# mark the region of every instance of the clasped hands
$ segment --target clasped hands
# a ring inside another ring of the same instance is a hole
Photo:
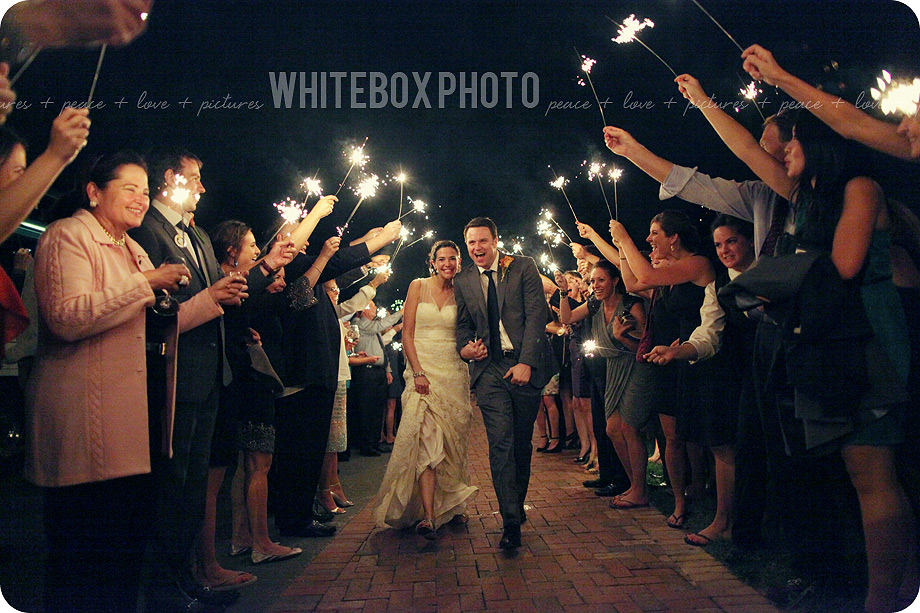
[[[460,356],[467,361],[480,361],[488,357],[489,353],[488,349],[480,337],[474,341],[468,341],[467,345],[462,348],[460,352]],[[522,386],[529,383],[531,375],[531,368],[528,364],[518,363],[513,366],[504,374],[503,378],[509,379],[513,385]]]

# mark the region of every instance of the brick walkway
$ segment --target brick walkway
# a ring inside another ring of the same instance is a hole
[[[470,471],[481,491],[469,511],[470,521],[465,527],[443,526],[436,542],[425,541],[412,532],[375,528],[371,518],[372,502],[351,521],[272,605],[271,612],[304,611],[436,611],[441,612],[487,610],[544,613],[554,611],[734,611],[755,612],[776,610],[766,598],[737,579],[725,567],[702,550],[683,543],[684,532],[667,528],[663,516],[653,508],[625,511],[613,510],[581,485],[585,474],[565,456],[536,454],[528,499],[528,522],[522,527],[523,547],[510,555],[496,548],[502,529],[489,474],[485,433],[477,413],[470,445]]]

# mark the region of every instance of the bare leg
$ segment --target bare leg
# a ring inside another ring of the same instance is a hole
[[[326,452],[324,458],[320,476],[318,498],[324,507],[331,512],[336,513],[345,513],[344,509],[340,509],[337,505],[333,497],[331,488],[333,484],[338,481],[337,476],[337,472],[338,456],[336,452]]]
[[[578,456],[584,456],[590,453],[591,447],[591,430],[590,421],[586,421],[585,410],[583,406],[582,399],[573,397],[572,400],[574,417],[581,447]],[[590,418],[590,412],[587,417]]]
[[[387,410],[385,418],[384,431],[384,435],[383,439],[385,443],[392,444],[395,442],[395,434],[394,430],[396,406],[396,398],[388,398],[387,405]]]
[[[632,487],[632,471],[630,465],[630,458],[628,452],[626,441],[621,432],[622,422],[619,412],[615,412],[607,419],[606,428],[606,433],[608,437],[613,445],[617,455],[624,468],[627,475],[630,478]],[[628,489],[624,494],[628,493]]]
[[[592,409],[591,404],[592,400],[589,398],[579,399],[584,409],[585,422],[588,429],[590,444],[590,460],[588,463],[588,467],[593,466],[596,471],[597,463],[597,454],[598,446],[594,435],[593,424]]]
[[[622,500],[637,504],[644,504],[648,503],[646,476],[648,458],[645,444],[639,431],[629,425],[624,421],[620,420],[620,434],[624,441],[628,458],[628,464],[624,462],[631,484],[630,489],[619,497]]]
[[[864,607],[867,612],[900,610],[909,603],[899,599],[899,592],[912,590],[916,593],[916,578],[917,574],[915,552],[916,535],[908,501],[896,477],[892,447],[857,445],[843,446],[843,456],[848,473],[859,499],[868,563],[869,587]],[[906,587],[905,580],[915,585]]]
[[[548,447],[547,451],[553,450],[562,444],[559,438],[559,411],[554,396],[548,395],[543,397],[542,401],[545,408],[548,439]],[[556,436],[553,435],[555,431]]]
[[[545,451],[549,443],[547,434],[545,413],[542,409],[542,404],[540,410],[538,410],[536,419],[534,425],[537,435],[541,442],[536,451]]]
[[[272,463],[273,455],[269,453],[254,451],[245,451],[245,458],[247,477],[247,507],[249,516],[253,550],[263,553],[282,555],[290,552],[291,548],[282,546],[271,541],[268,531],[267,508],[267,476]]]
[[[215,543],[217,497],[226,472],[226,467],[211,467],[208,472],[208,478],[204,520],[197,544],[197,560],[196,569],[197,579],[207,586],[212,586],[221,584],[231,580],[240,575],[238,571],[227,570],[221,567],[216,558]]]
[[[577,428],[574,415],[574,410],[571,393],[569,390],[560,390],[560,394],[562,401],[562,407],[563,417],[565,425],[565,429],[567,436],[571,436],[577,432]]]
[[[686,451],[686,455],[689,465],[691,482],[686,487],[686,492],[687,498],[691,499],[704,496],[706,489],[706,482],[704,477],[705,453],[704,447],[694,442],[685,442]]]
[[[232,524],[231,545],[237,548],[251,546],[252,540],[248,515],[245,490],[246,476],[245,464],[241,452],[237,468],[234,474],[231,490],[232,514]]]
[[[715,468],[717,501],[716,514],[711,524],[698,533],[706,538],[699,538],[689,534],[687,538],[697,544],[704,545],[710,540],[718,538],[730,538],[731,534],[735,481],[734,448],[729,445],[711,447],[715,460]]]
[[[419,485],[420,495],[425,515],[425,519],[434,520],[434,496],[436,485],[436,474],[435,469],[428,467],[419,477]]]
[[[687,511],[686,506],[685,487],[686,465],[686,443],[676,435],[676,422],[675,417],[662,414],[658,414],[666,440],[665,453],[665,459],[675,500],[675,509],[669,522],[676,527],[685,523],[684,517]]]

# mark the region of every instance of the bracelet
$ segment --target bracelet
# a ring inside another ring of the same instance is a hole
[[[260,267],[264,272],[268,276],[272,276],[276,274],[279,269],[272,269],[267,263],[264,259],[260,263]]]
[[[426,376],[425,370],[421,370],[416,372],[415,371],[411,374],[413,374],[413,378],[417,378]]]

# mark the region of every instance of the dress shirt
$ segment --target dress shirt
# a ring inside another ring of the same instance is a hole
[[[690,362],[706,360],[712,358],[721,348],[721,338],[725,325],[726,315],[718,301],[715,286],[715,280],[706,285],[703,304],[700,309],[701,323],[691,334],[687,342],[695,348],[698,354],[698,359]],[[733,280],[742,273],[732,269],[728,269],[729,280]]]
[[[340,322],[343,322],[350,318],[355,312],[363,310],[376,295],[376,290],[370,285],[365,285],[351,298],[335,305],[336,314],[339,318]],[[347,381],[351,379],[351,372],[348,360],[343,327],[343,333],[340,340],[339,365],[338,381]]]
[[[782,198],[762,181],[751,181],[737,182],[703,174],[696,169],[674,165],[660,188],[659,197],[664,200],[675,196],[718,212],[734,216],[754,224],[755,254],[759,258],[761,248],[769,230],[773,219],[774,209]],[[786,224],[787,232],[790,225],[794,227],[794,214],[791,207]]]
[[[384,356],[384,347],[380,334],[401,320],[403,314],[401,310],[384,317],[372,320],[362,317],[352,319],[352,325],[358,328],[360,336],[355,347],[356,352],[364,351],[371,356],[378,355],[378,360],[372,365],[377,366],[386,366],[388,373],[390,370]]]
[[[154,200],[150,205],[154,207],[162,214],[165,219],[175,227],[178,236],[182,237],[184,241],[184,248],[191,258],[191,262],[200,269],[204,270],[202,267],[195,249],[191,241],[189,234],[178,225],[183,223],[186,227],[190,227],[192,216],[180,214],[159,200]]]
[[[497,253],[495,258],[489,268],[484,268],[477,266],[479,271],[480,283],[486,303],[488,303],[488,276],[483,273],[487,270],[491,270],[496,287],[496,291],[500,280],[499,263],[500,253]],[[515,349],[509,337],[502,322],[499,313],[499,326],[501,341],[501,346],[503,351],[511,351]]]

